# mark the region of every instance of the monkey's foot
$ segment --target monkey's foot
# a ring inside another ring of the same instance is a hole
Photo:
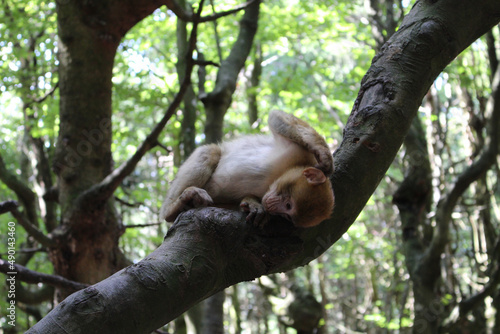
[[[203,207],[209,206],[213,204],[213,201],[210,195],[203,189],[196,187],[191,186],[185,189],[181,195],[179,199],[186,206],[190,208],[194,208]]]

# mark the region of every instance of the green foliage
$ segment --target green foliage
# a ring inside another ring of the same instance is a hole
[[[341,132],[331,113],[335,113],[345,122],[355,97],[359,83],[367,68],[374,53],[369,47],[357,42],[345,43],[345,41],[367,33],[366,28],[359,30],[359,23],[351,14],[355,11],[363,11],[359,3],[351,2],[347,5],[342,2],[313,2],[309,3],[282,1],[264,2],[260,21],[268,23],[260,26],[257,38],[264,51],[263,69],[259,102],[263,111],[276,108],[291,112],[305,118],[321,131],[331,136]],[[322,124],[328,124],[328,130],[322,128]]]

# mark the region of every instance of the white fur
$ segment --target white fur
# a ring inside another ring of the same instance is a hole
[[[286,147],[292,144],[283,138],[261,135],[253,135],[227,142],[221,144],[222,155],[218,166],[205,188],[212,197],[215,202],[233,202],[241,200],[244,196],[253,195],[260,198],[265,194],[269,187],[270,180],[268,180],[271,168],[277,160],[284,157]],[[239,187],[233,187],[237,183]]]

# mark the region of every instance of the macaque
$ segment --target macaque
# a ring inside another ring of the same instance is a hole
[[[330,216],[334,205],[334,195],[328,178],[333,172],[333,157],[324,139],[308,124],[292,115],[281,111],[272,111],[269,116],[269,126],[274,136],[258,135],[250,135],[216,145],[211,144],[198,147],[181,167],[169,190],[161,209],[160,217],[172,223],[180,213],[191,208],[210,206],[229,208],[239,208],[248,213],[247,220],[259,226],[267,221],[267,214],[283,216],[298,227],[311,227],[317,225]]]

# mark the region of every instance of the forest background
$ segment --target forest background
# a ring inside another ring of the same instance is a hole
[[[10,281],[0,287],[0,325],[5,333],[25,332],[65,297],[85,284],[94,284],[131,263],[137,263],[161,245],[168,227],[158,219],[158,210],[176,170],[197,145],[250,133],[266,132],[266,118],[270,109],[281,109],[306,120],[326,138],[333,151],[339,147],[356,97],[373,58],[399,27],[415,2],[387,0],[305,2],[301,1],[205,2],[202,22],[195,22],[199,3],[168,2],[166,7],[148,8],[118,29],[123,38],[114,41],[112,33],[98,37],[116,44],[117,51],[102,52],[103,58],[95,63],[96,71],[72,73],[68,54],[74,57],[66,34],[79,34],[83,26],[94,28],[107,25],[94,14],[103,9],[94,3],[86,4],[82,22],[72,21],[72,1],[2,1],[0,27],[0,111],[0,238],[1,272],[8,272],[10,249],[15,246],[16,282],[16,327],[9,325]],[[287,331],[331,333],[500,333],[500,200],[498,76],[499,29],[495,27],[459,55],[437,78],[424,97],[406,140],[378,187],[351,228],[324,253],[304,267],[238,284],[208,299],[157,332],[236,333],[283,333]],[[110,200],[75,205],[72,201],[113,171],[124,172],[106,187]],[[72,152],[65,135],[78,132],[93,148],[76,143]],[[111,122],[70,115],[90,113],[99,107]],[[95,52],[85,39],[79,47],[86,52],[71,61],[78,62]],[[107,78],[95,74],[103,63],[112,69]],[[82,80],[90,92],[84,99],[76,93]],[[82,207],[95,210],[89,217],[81,214]],[[97,229],[92,223],[98,216],[103,225]],[[159,123],[167,124],[160,136]],[[157,130],[158,142],[150,135]]]

